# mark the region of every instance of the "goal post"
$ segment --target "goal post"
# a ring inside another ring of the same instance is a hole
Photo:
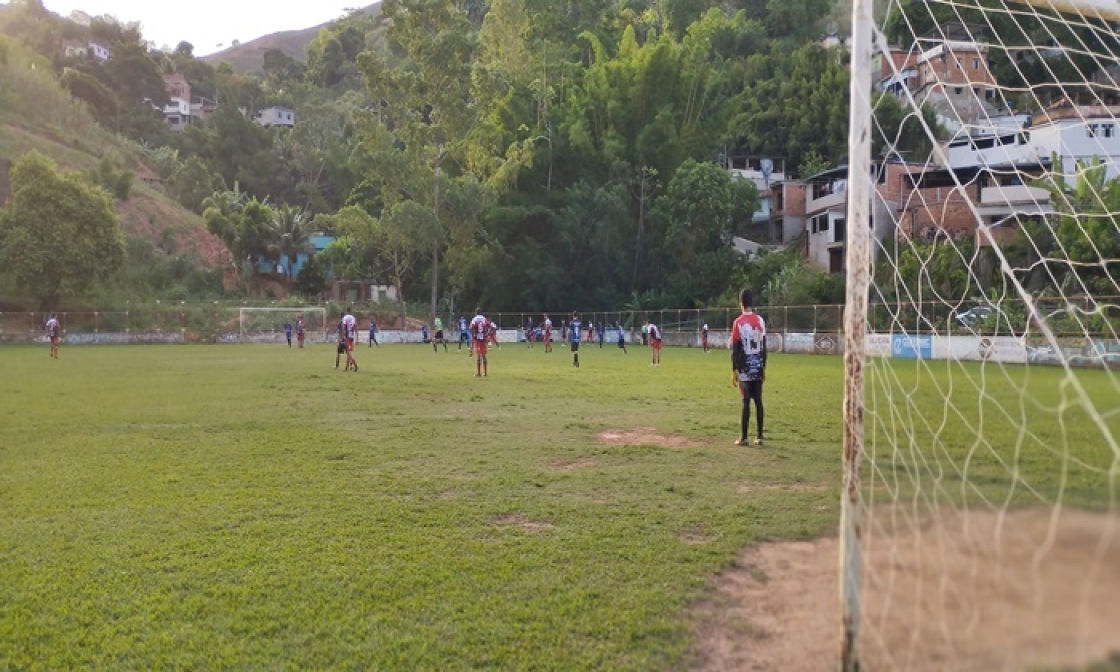
[[[1055,669],[1092,664],[1120,649],[1120,634],[1101,634],[1093,624],[1120,595],[1120,474],[1120,130],[1120,2],[1109,0],[852,0],[849,150],[845,206],[809,216],[829,221],[828,245],[843,241],[846,279],[841,522],[838,582],[841,608],[840,669]]]
[[[321,307],[296,307],[288,308],[266,307],[241,307],[239,311],[239,342],[244,343],[280,343],[285,341],[285,324],[291,324],[293,329],[293,339],[295,339],[295,330],[300,319],[304,320],[305,337],[308,342],[322,342],[326,337],[327,332],[326,317],[326,309]]]

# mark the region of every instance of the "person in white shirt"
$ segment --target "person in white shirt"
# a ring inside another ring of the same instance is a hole
[[[347,369],[351,368],[357,373],[358,367],[356,360],[353,355],[354,345],[356,341],[358,328],[356,319],[352,313],[352,309],[348,307],[343,318],[343,324],[345,332],[346,343]]]
[[[55,314],[53,312],[45,324],[45,329],[50,341],[50,357],[58,359],[58,345],[61,330],[60,323]]]

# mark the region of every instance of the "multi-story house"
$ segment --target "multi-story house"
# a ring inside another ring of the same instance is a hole
[[[169,97],[169,103],[163,107],[163,111],[167,125],[173,131],[180,131],[192,122],[191,95],[191,88],[189,83],[183,75],[179,73],[163,75],[165,90]]]
[[[770,183],[770,214],[769,239],[774,244],[788,244],[806,231],[806,186],[804,182],[791,180]]]
[[[772,202],[771,185],[785,180],[785,166],[784,159],[779,159],[738,155],[732,155],[725,158],[725,166],[734,179],[744,179],[752,181],[758,190],[760,202],[759,210],[754,213],[752,223],[758,225],[763,225],[769,222],[771,218]]]

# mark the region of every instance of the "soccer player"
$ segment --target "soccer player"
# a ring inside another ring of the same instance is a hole
[[[651,367],[659,367],[661,362],[662,335],[656,324],[647,322],[645,330],[648,337],[648,341],[652,349],[652,360]]]
[[[596,326],[598,335],[599,345],[600,349],[602,349],[604,344],[605,332],[605,322],[601,320]]]
[[[379,344],[376,339],[377,326],[373,318],[371,317],[369,325],[369,337],[368,347],[371,347],[376,344],[379,348]]]
[[[498,325],[491,320],[489,326],[487,333],[487,339],[488,343],[493,344],[495,348],[501,349],[497,339]]]
[[[305,339],[305,324],[302,315],[300,315],[297,321],[296,327],[297,339],[299,348],[303,348]]]
[[[58,344],[60,337],[60,323],[55,314],[51,313],[45,324],[45,330],[50,342],[50,357],[57,359],[59,358],[58,351]]]
[[[544,345],[544,353],[552,353],[552,332],[553,324],[547,314],[544,317],[542,324],[542,334]]]
[[[704,323],[701,329],[701,336],[703,351],[708,354],[710,350],[709,345],[709,325],[706,323]]]
[[[354,346],[357,338],[358,324],[356,319],[352,313],[352,308],[348,307],[343,318],[343,322],[345,329],[347,364],[347,370],[358,371],[358,366],[356,360],[353,355]]]
[[[578,350],[580,345],[581,337],[581,323],[577,313],[573,313],[570,325],[570,345],[573,356],[573,365],[576,369],[580,367]]]
[[[529,349],[532,349],[535,337],[533,321],[531,317],[529,317],[527,322],[526,335],[527,345]]]
[[[344,322],[345,313],[343,314],[336,326],[337,334],[336,362],[335,367],[336,371],[339,366],[341,356],[347,353],[346,340],[346,326]],[[347,356],[346,370],[349,371],[349,356]]]
[[[433,351],[438,352],[438,344],[442,343],[445,349],[445,353],[447,350],[447,343],[444,334],[442,319],[437,316],[434,321],[435,333],[432,343],[433,347]]]
[[[488,375],[487,344],[492,323],[481,312],[480,308],[476,310],[476,315],[471,321],[469,326],[470,332],[473,337],[473,344],[472,349],[476,356],[476,377],[483,377]]]
[[[734,444],[738,446],[747,445],[749,436],[750,406],[753,400],[758,417],[756,438],[753,445],[759,446],[763,445],[764,413],[762,394],[767,357],[766,342],[766,329],[764,319],[753,311],[753,297],[750,290],[744,289],[740,294],[741,315],[736,319],[732,327],[729,343],[732,353],[735,381],[740,392],[742,404],[740,437]]]
[[[620,322],[616,322],[616,326],[618,334],[618,347],[624,351],[624,354],[629,354],[626,347],[625,336],[625,332]]]
[[[641,329],[641,339],[643,347],[648,345],[649,325],[648,318],[643,325]]]
[[[469,327],[468,322],[465,318],[461,316],[458,321],[459,331],[459,348],[460,352],[464,343],[468,344],[468,348],[470,348],[470,340],[468,328]],[[468,356],[471,354],[469,349]]]
[[[593,346],[594,342],[594,325],[593,321],[588,323],[587,339]]]
[[[292,345],[292,332],[293,328],[290,321],[286,321],[284,325],[285,338],[290,349]]]

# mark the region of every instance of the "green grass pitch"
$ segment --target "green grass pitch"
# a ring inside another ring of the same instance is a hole
[[[60,361],[48,359],[46,347],[0,347],[0,665],[0,669],[455,669],[648,670],[686,667],[695,646],[692,603],[703,596],[708,580],[751,543],[831,534],[838,517],[842,380],[841,358],[772,356],[766,393],[768,444],[762,449],[735,448],[739,401],[730,383],[728,353],[667,348],[660,369],[649,368],[649,350],[584,347],[581,369],[572,369],[570,353],[508,344],[490,357],[490,378],[478,379],[466,354],[413,346],[360,347],[358,374],[335,371],[333,347],[237,346],[63,347]],[[1107,505],[1111,454],[1070,397],[1059,370],[948,365],[876,364],[870,383],[869,437],[875,440],[874,474],[867,477],[876,497],[899,497],[919,486],[947,497],[1046,501],[1056,496],[1089,506]],[[599,432],[640,429],[690,440],[685,447],[603,444]],[[1100,410],[1116,404],[1110,374],[1088,371],[1080,377]],[[903,476],[934,473],[909,447],[936,435],[928,456],[946,470],[931,486]],[[1015,414],[1024,409],[1038,440],[1021,439]],[[1079,459],[1064,472],[1054,467],[1068,446]],[[954,417],[936,383],[953,383]],[[996,455],[1019,466],[1020,477],[1008,479]],[[966,384],[984,378],[984,395]],[[1105,414],[1115,435],[1120,418]]]

